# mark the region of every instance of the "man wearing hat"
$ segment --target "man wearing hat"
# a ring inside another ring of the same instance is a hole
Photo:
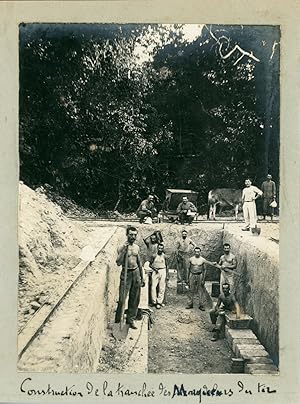
[[[271,220],[273,220],[274,211],[274,207],[270,206],[272,202],[276,201],[276,185],[274,181],[272,181],[272,175],[268,174],[267,177],[266,182],[265,180],[262,184],[261,189],[263,192],[263,196],[262,194],[263,200],[263,220],[265,220],[267,215],[269,214],[271,216]]]

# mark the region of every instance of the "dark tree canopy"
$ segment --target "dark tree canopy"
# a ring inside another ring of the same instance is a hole
[[[199,35],[189,40],[184,36],[186,26],[82,24],[32,24],[20,26],[20,151],[21,179],[33,187],[48,183],[59,193],[75,200],[78,204],[97,210],[106,209],[135,210],[140,200],[149,192],[153,192],[163,199],[166,187],[192,189],[199,192],[199,205],[205,207],[208,190],[215,187],[242,187],[245,176],[251,176],[258,186],[269,170],[278,183],[279,176],[279,29],[275,27],[235,26],[202,26]]]

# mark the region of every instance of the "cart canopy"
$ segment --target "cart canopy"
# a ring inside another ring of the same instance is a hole
[[[167,189],[166,192],[166,198],[164,204],[164,208],[163,210],[167,212],[175,212],[180,202],[182,202],[182,198],[183,196],[187,196],[190,202],[194,203],[197,207],[197,204],[198,192],[192,191],[193,190],[179,189]]]

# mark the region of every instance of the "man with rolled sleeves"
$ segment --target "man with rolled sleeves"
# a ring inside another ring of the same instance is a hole
[[[255,228],[257,224],[257,219],[256,204],[255,200],[264,193],[261,190],[255,186],[252,186],[251,179],[245,179],[245,187],[242,192],[242,196],[243,212],[245,223],[245,227],[241,229],[244,231],[248,231]]]
[[[139,223],[143,223],[146,218],[149,217],[152,219],[157,216],[157,211],[154,204],[154,196],[152,195],[148,195],[148,198],[142,201],[138,208],[136,213],[139,219]]]
[[[182,201],[178,206],[176,211],[178,215],[178,218],[181,224],[185,224],[186,223],[191,224],[195,217],[197,212],[197,209],[195,205],[191,202],[190,202],[186,196],[182,196]]]
[[[119,297],[115,320],[116,323],[120,322],[121,318],[122,305],[124,296],[125,295],[125,300],[127,295],[129,294],[126,322],[131,329],[137,329],[134,323],[134,321],[137,315],[140,298],[141,287],[145,286],[143,271],[139,254],[139,246],[135,243],[137,235],[137,228],[130,226],[126,229],[127,241],[118,250],[118,254],[116,262],[118,266],[122,265],[122,270],[120,278]],[[126,285],[124,284],[125,272],[125,262],[127,256],[127,270]],[[125,289],[125,294],[124,293],[124,287]]]
[[[263,220],[266,220],[266,215],[270,214],[271,220],[273,220],[274,210],[274,208],[270,206],[271,203],[276,200],[276,185],[274,181],[272,181],[272,175],[268,174],[267,177],[266,181],[263,182],[261,188],[261,189],[263,193],[262,199],[263,197]]]

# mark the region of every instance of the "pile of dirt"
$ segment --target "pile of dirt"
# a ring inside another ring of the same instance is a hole
[[[40,194],[45,194],[47,197],[47,199],[59,205],[63,212],[68,216],[74,216],[78,217],[83,216],[89,218],[96,218],[100,215],[94,210],[91,210],[78,205],[71,199],[61,195],[53,190],[51,186],[47,184],[43,185],[45,186],[41,186],[34,191],[38,192]]]
[[[93,244],[94,231],[80,223],[74,223],[65,217],[62,210],[59,206],[47,199],[44,191],[39,189],[34,191],[20,182],[19,193],[19,291],[18,308],[20,329],[59,286],[73,278],[72,270],[80,261],[80,254],[83,247]]]

